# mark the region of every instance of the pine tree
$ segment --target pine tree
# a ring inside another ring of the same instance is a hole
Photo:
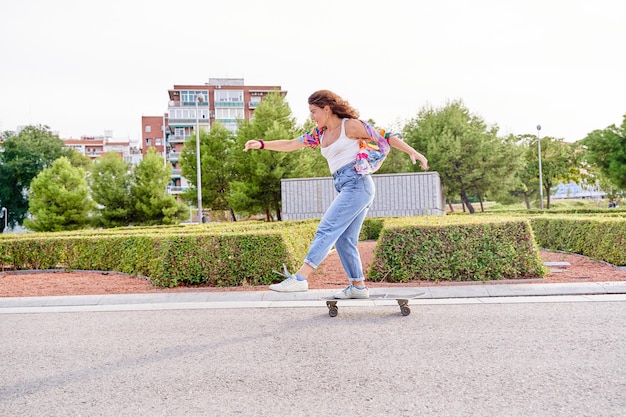
[[[131,221],[133,210],[133,206],[130,193],[132,177],[130,173],[130,164],[126,163],[117,153],[105,153],[102,157],[95,161],[91,169],[90,183],[92,196],[93,200],[98,204],[98,210],[99,215],[95,220],[96,224],[103,227],[113,227],[129,225]]]
[[[186,214],[187,210],[183,205],[179,204],[173,196],[167,193],[166,187],[171,177],[171,166],[164,166],[164,162],[161,156],[157,154],[154,148],[150,148],[139,165],[135,168],[133,178],[133,183],[131,187],[131,197],[134,204],[133,216],[132,217],[134,223],[143,225],[162,224],[172,224],[177,222],[180,217]]]
[[[51,231],[74,230],[86,227],[89,223],[89,216],[95,204],[89,197],[89,192],[84,169],[72,166],[67,157],[62,157],[53,162],[51,167],[44,169],[32,180],[29,192],[29,208],[32,218],[24,220],[24,225],[31,230],[47,232]]]

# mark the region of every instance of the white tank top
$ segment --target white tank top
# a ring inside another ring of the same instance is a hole
[[[345,121],[348,119],[342,119],[341,131],[338,139],[332,144],[326,147],[323,146],[323,135],[321,136],[320,141],[322,145],[321,153],[327,160],[332,175],[340,168],[352,162],[356,161],[357,155],[359,151],[359,141],[348,138],[345,134]]]

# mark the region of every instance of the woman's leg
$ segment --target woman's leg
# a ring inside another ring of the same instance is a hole
[[[356,252],[356,261],[352,259],[351,264],[361,261],[356,248],[360,228],[368,208],[370,207],[376,190],[370,175],[362,176],[353,171],[341,176],[348,179],[335,180],[335,185],[341,187],[338,195],[325,213],[318,226],[317,231],[304,263],[315,270],[326,257],[331,249],[348,230],[346,237],[353,241],[354,246],[354,252],[347,251],[352,255]],[[347,273],[352,274],[352,268]]]
[[[334,177],[334,185],[339,193],[325,213],[319,224],[314,238],[303,264],[295,275],[285,272],[287,279],[279,284],[270,285],[270,289],[277,291],[305,291],[309,288],[306,279],[319,266],[342,235],[350,228],[348,235],[354,242],[352,252],[348,248],[342,249],[342,253],[346,253],[349,258],[354,258],[351,263],[360,262],[360,257],[356,245],[360,228],[366,213],[374,198],[375,188],[370,175],[362,176],[351,170],[347,170]],[[346,271],[349,275],[355,273],[362,276],[362,267],[355,272],[351,269]]]
[[[358,239],[362,225],[367,213],[368,207],[361,213],[338,239],[335,245],[336,250],[341,262],[350,282],[357,284],[361,284],[365,280],[361,259],[358,250]]]
[[[348,278],[350,285],[342,291],[334,296],[336,298],[369,298],[369,292],[365,285],[365,280],[362,263],[358,249],[358,240],[362,225],[371,204],[374,193],[372,193],[372,198],[369,203],[361,211],[341,236],[340,236],[335,244],[336,249]],[[372,178],[368,176],[364,180],[372,183],[365,186],[374,190]]]

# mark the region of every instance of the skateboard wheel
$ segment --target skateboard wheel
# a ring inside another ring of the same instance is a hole
[[[332,317],[336,317],[338,313],[338,307],[334,306],[330,306],[329,309],[329,316]]]
[[[409,307],[407,306],[402,306],[401,309],[401,313],[403,316],[407,316],[409,315],[411,311]]]

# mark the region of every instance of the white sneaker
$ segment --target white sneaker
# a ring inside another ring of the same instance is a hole
[[[351,285],[350,285],[339,293],[334,295],[334,298],[339,299],[369,299],[369,292],[367,288],[359,289]]]
[[[270,285],[269,290],[280,292],[304,292],[308,291],[308,280],[298,280],[295,274],[289,273],[285,265],[283,265],[284,270],[284,274],[276,271],[273,271],[287,278],[280,283]]]

